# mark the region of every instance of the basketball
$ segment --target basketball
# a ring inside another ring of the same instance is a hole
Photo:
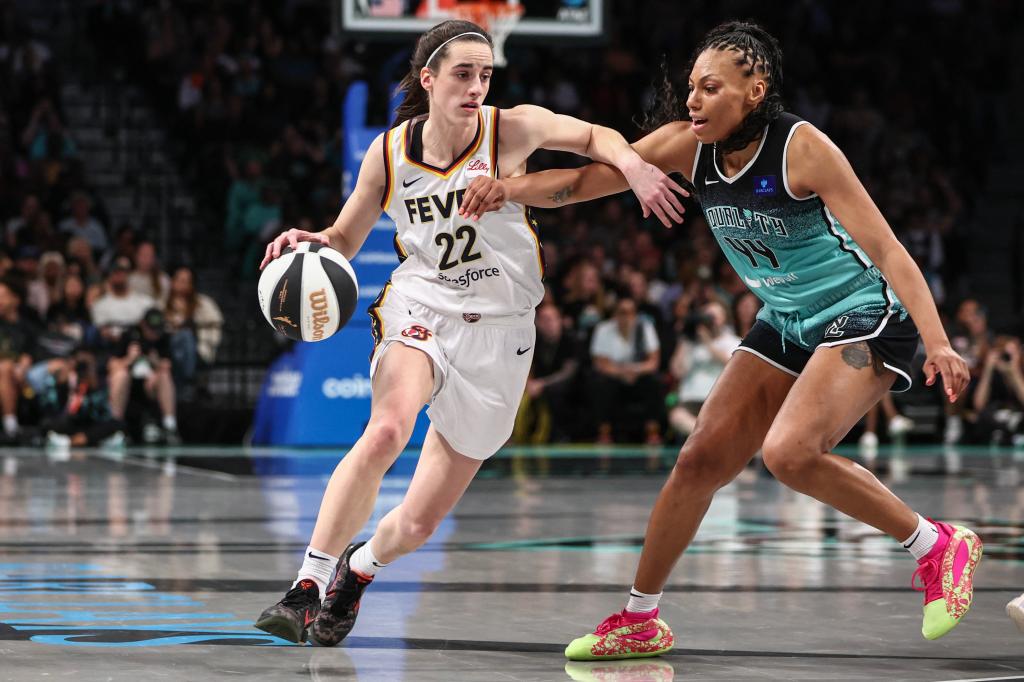
[[[357,278],[348,260],[336,250],[315,242],[301,242],[295,251],[289,245],[282,249],[281,256],[267,264],[261,274],[258,285],[258,294],[261,311],[270,325],[288,338],[305,341],[321,341],[331,336],[347,322],[354,312],[358,295]]]

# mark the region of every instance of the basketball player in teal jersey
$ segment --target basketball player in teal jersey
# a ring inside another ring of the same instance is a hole
[[[336,468],[325,491],[312,537],[295,581],[282,600],[263,611],[255,626],[298,643],[310,637],[320,645],[336,645],[352,630],[363,592],[381,567],[421,546],[460,498],[484,460],[494,454],[510,436],[531,363],[534,341],[534,310],[543,296],[543,260],[537,235],[525,207],[510,203],[505,211],[462,217],[456,210],[472,177],[509,177],[523,172],[527,158],[538,148],[572,151],[610,164],[622,171],[644,206],[662,216],[682,208],[670,190],[676,184],[640,157],[617,132],[527,104],[503,111],[484,104],[494,66],[490,37],[477,25],[463,21],[446,21],[425,32],[416,43],[409,73],[401,84],[406,94],[394,127],[376,138],[366,152],[355,187],[333,226],[317,233],[289,229],[267,245],[263,267],[286,246],[308,241],[332,246],[352,261],[383,211],[396,223],[395,245],[401,261],[370,311],[375,343],[371,364],[372,406],[367,428]],[[368,542],[350,542],[370,518],[383,476],[409,441],[418,412],[427,402],[430,424],[410,486],[401,504],[385,514]]]
[[[967,366],[950,346],[922,274],[894,235],[839,149],[819,130],[783,110],[781,103],[782,55],[775,39],[755,24],[730,22],[711,30],[697,50],[691,65],[685,111],[667,86],[666,108],[673,118],[688,113],[688,121],[670,121],[633,145],[643,158],[667,172],[681,172],[692,182],[711,230],[734,268],[764,304],[755,324],[720,376],[653,509],[628,606],[568,646],[566,656],[576,660],[655,656],[672,648],[672,630],[658,618],[657,604],[673,566],[693,538],[716,490],[735,478],[760,447],[765,464],[778,480],[900,540],[916,559],[925,597],[923,635],[932,640],[949,632],[965,614],[972,599],[972,579],[983,545],[973,531],[920,517],[864,468],[830,451],[885,391],[907,389],[911,382],[911,362],[920,332],[928,352],[923,371],[930,386],[940,374],[949,400],[954,401],[969,381]],[[509,200],[546,208],[591,199],[625,190],[626,182],[612,167],[596,163],[581,169],[545,171],[508,180],[473,180],[462,209],[473,214]]]

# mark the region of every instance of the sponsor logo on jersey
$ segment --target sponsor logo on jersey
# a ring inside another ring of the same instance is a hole
[[[467,288],[472,284],[483,279],[502,276],[499,268],[495,267],[487,268],[470,269],[455,277],[451,277],[443,272],[438,272],[438,279],[446,283],[455,285],[460,287]]]
[[[448,191],[447,193],[408,198],[403,201],[410,223],[429,223],[441,218],[447,219],[457,212],[457,208],[461,205],[462,199],[466,189]]]
[[[330,323],[330,317],[327,311],[329,305],[325,289],[320,289],[310,293],[309,296],[310,305],[313,311],[313,326],[312,341],[318,341],[323,339],[325,326]]]
[[[412,325],[401,332],[401,336],[424,342],[428,340],[432,335],[431,331],[420,325]]]
[[[477,313],[463,313],[462,316],[465,322],[469,323],[473,323],[478,322],[481,318],[481,314]]]
[[[849,317],[844,315],[836,319],[828,328],[825,334],[825,338],[832,337],[841,337],[845,334],[845,330],[843,329],[849,321]]]
[[[754,279],[744,275],[743,278],[748,287],[753,288],[770,287],[787,284],[794,282],[799,278],[797,273],[791,272],[780,276],[766,276],[758,279]]]
[[[728,228],[736,228],[744,230],[759,230],[762,234],[788,237],[789,233],[782,219],[747,209],[742,209],[732,206],[714,206],[705,210],[705,216],[711,229]]]
[[[754,190],[753,192],[755,196],[776,196],[776,175],[768,175],[766,176],[754,176]]]
[[[483,175],[488,175],[490,172],[489,164],[485,161],[478,158],[473,158],[466,164],[466,176],[471,177]]]
[[[321,386],[322,394],[329,399],[360,399],[370,397],[372,384],[369,378],[360,374],[356,374],[348,378],[332,377],[325,379]]]

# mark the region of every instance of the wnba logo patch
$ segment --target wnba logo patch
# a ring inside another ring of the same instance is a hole
[[[405,337],[420,341],[427,341],[433,333],[421,325],[414,325],[407,328],[401,332],[401,335]]]
[[[776,193],[776,176],[772,175],[766,176],[754,176],[754,196],[774,196]]]

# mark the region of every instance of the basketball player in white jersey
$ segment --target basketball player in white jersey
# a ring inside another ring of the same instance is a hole
[[[401,263],[370,309],[375,345],[371,361],[372,413],[363,435],[338,465],[328,484],[309,547],[295,583],[282,600],[263,612],[255,626],[294,642],[304,641],[308,633],[320,645],[336,646],[352,629],[362,593],[381,567],[421,546],[460,498],[484,460],[494,454],[509,437],[530,368],[534,342],[533,310],[543,297],[543,257],[535,228],[524,206],[512,203],[483,217],[459,215],[461,196],[474,176],[505,177],[524,173],[526,158],[538,148],[570,151],[616,166],[628,180],[645,210],[661,217],[683,211],[672,191],[683,191],[655,167],[641,160],[619,133],[527,104],[503,111],[483,105],[493,68],[491,39],[481,27],[466,21],[444,21],[419,37],[408,74],[400,86],[406,92],[395,127],[378,137],[367,150],[354,191],[334,224],[319,234],[290,229],[268,244],[261,269],[287,245],[309,240],[331,246],[352,260],[383,210],[397,223],[395,244]],[[410,487],[402,503],[386,514],[367,543],[348,544],[371,516],[382,477],[407,444],[419,409],[427,402],[431,422]]]

